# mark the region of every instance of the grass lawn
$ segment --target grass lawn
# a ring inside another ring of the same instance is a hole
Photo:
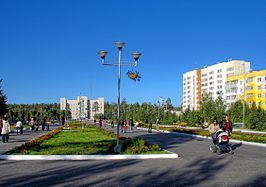
[[[22,153],[14,151],[9,152],[12,154],[43,155],[83,155],[106,154],[114,154],[113,150],[116,143],[116,137],[113,133],[105,131],[102,129],[91,127],[90,128],[82,129],[79,128],[70,130],[64,130],[60,132],[51,138],[31,147]],[[122,146],[122,150],[121,154],[169,154],[169,153],[160,149],[158,145],[149,145],[141,139],[127,139],[123,138],[120,142]]]

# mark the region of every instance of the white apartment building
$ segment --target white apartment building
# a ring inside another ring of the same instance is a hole
[[[88,97],[86,96],[78,96],[76,100],[69,100],[66,98],[60,98],[60,110],[64,110],[69,109],[71,113],[71,119],[75,120],[79,119],[83,119],[87,118],[90,119],[94,119],[94,114],[104,114],[104,99],[103,97],[99,98],[96,100],[88,100]],[[96,109],[92,112],[91,110],[93,107]],[[97,105],[96,107],[92,104],[97,103]]]
[[[199,106],[202,94],[205,93],[210,94],[214,100],[220,95],[226,102],[226,89],[225,85],[227,80],[227,77],[239,75],[250,71],[250,62],[239,60],[231,60],[231,59],[226,62],[221,62],[204,68],[199,70],[194,70],[183,74],[183,103],[182,107],[183,111],[187,109],[190,105],[190,110],[195,110],[199,108]],[[201,74],[201,78],[200,81],[194,80],[193,77],[198,77],[195,72],[197,72],[197,75]],[[189,76],[192,80],[192,82],[188,81]],[[195,84],[194,81],[198,81]],[[188,83],[190,82],[190,86]],[[200,82],[200,86],[198,85]],[[200,95],[199,93],[200,90]]]
[[[198,109],[200,107],[201,93],[201,70],[192,70],[194,71],[187,72],[183,74],[183,96],[182,100],[183,100],[182,105],[183,111],[187,109],[188,108],[190,108],[190,110]]]

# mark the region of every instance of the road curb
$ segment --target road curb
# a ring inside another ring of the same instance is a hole
[[[187,136],[200,138],[207,139],[211,139],[211,137],[207,136],[203,136],[194,134],[190,134],[178,132],[173,132],[165,130],[159,130],[159,132],[168,133],[172,133],[173,134]],[[230,142],[239,143],[243,143],[241,144],[254,146],[265,147],[266,149],[266,144],[262,143],[251,142],[238,140],[232,139],[230,139]],[[147,128],[137,127],[139,129],[144,130],[148,130]],[[158,132],[157,130],[152,129],[153,132]]]
[[[18,161],[27,160],[115,160],[134,159],[159,159],[161,158],[174,159],[178,158],[178,154],[173,153],[169,152],[172,154],[154,154],[130,155],[0,155],[0,160],[14,160]]]

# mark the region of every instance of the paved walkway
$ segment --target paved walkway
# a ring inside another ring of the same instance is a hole
[[[179,154],[181,158],[175,159],[123,160],[113,161],[107,160],[95,161],[97,160],[84,161],[0,161],[0,186],[18,186],[76,186],[119,186],[123,187],[164,186],[239,186],[266,186],[266,149],[258,147],[238,144],[234,144],[235,154],[223,154],[221,155],[213,154],[207,149],[211,141],[203,139],[177,135],[170,133],[148,133],[144,130],[136,130],[132,133],[123,134],[123,136],[140,136],[150,143],[157,143],[163,148]],[[110,129],[114,131],[117,129]]]
[[[59,126],[51,125],[50,126],[50,130],[48,131],[44,131],[40,130],[36,131],[32,131],[28,129],[24,130],[23,134],[19,134],[12,132],[10,133],[9,138],[9,142],[5,143],[4,144],[1,140],[0,143],[0,154],[3,154],[8,151],[27,142],[40,136],[47,133],[57,127]],[[2,138],[1,136],[0,138]]]

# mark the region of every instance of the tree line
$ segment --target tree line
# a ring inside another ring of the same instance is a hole
[[[64,116],[64,111],[60,111],[60,105],[56,103],[52,103],[54,104],[9,104],[7,105],[8,109],[8,111],[6,114],[7,118],[12,122],[10,123],[20,120],[22,120],[24,123],[31,120],[32,118],[38,123],[40,123],[44,121],[50,121],[61,120]]]
[[[125,98],[123,98],[121,103],[120,106],[120,119],[123,120],[127,120],[132,119],[135,121],[146,123],[156,123],[157,119],[159,120],[161,124],[165,124],[168,125],[172,124],[178,120],[178,118],[176,114],[171,111],[178,109],[173,107],[169,98],[166,100],[166,104],[160,107],[159,108],[158,104],[153,104],[150,102],[139,103],[137,102],[133,104],[128,104]],[[113,102],[109,103],[110,102],[106,102],[104,107],[104,116],[102,116],[106,119],[109,119],[115,121],[117,121],[117,104]],[[101,116],[96,116],[94,117],[98,118]]]
[[[257,107],[254,102],[250,107],[246,102],[238,101],[232,104],[229,109],[226,109],[226,104],[224,100],[219,96],[215,101],[209,94],[204,94],[201,102],[199,110],[190,110],[189,107],[183,112],[180,117],[180,121],[184,122],[192,126],[202,126],[206,121],[209,125],[215,118],[220,122],[224,121],[224,117],[227,113],[229,115],[232,122],[235,123],[243,123],[243,106],[244,108],[244,123],[246,128],[258,130],[266,130],[266,111],[261,108],[262,107]]]

